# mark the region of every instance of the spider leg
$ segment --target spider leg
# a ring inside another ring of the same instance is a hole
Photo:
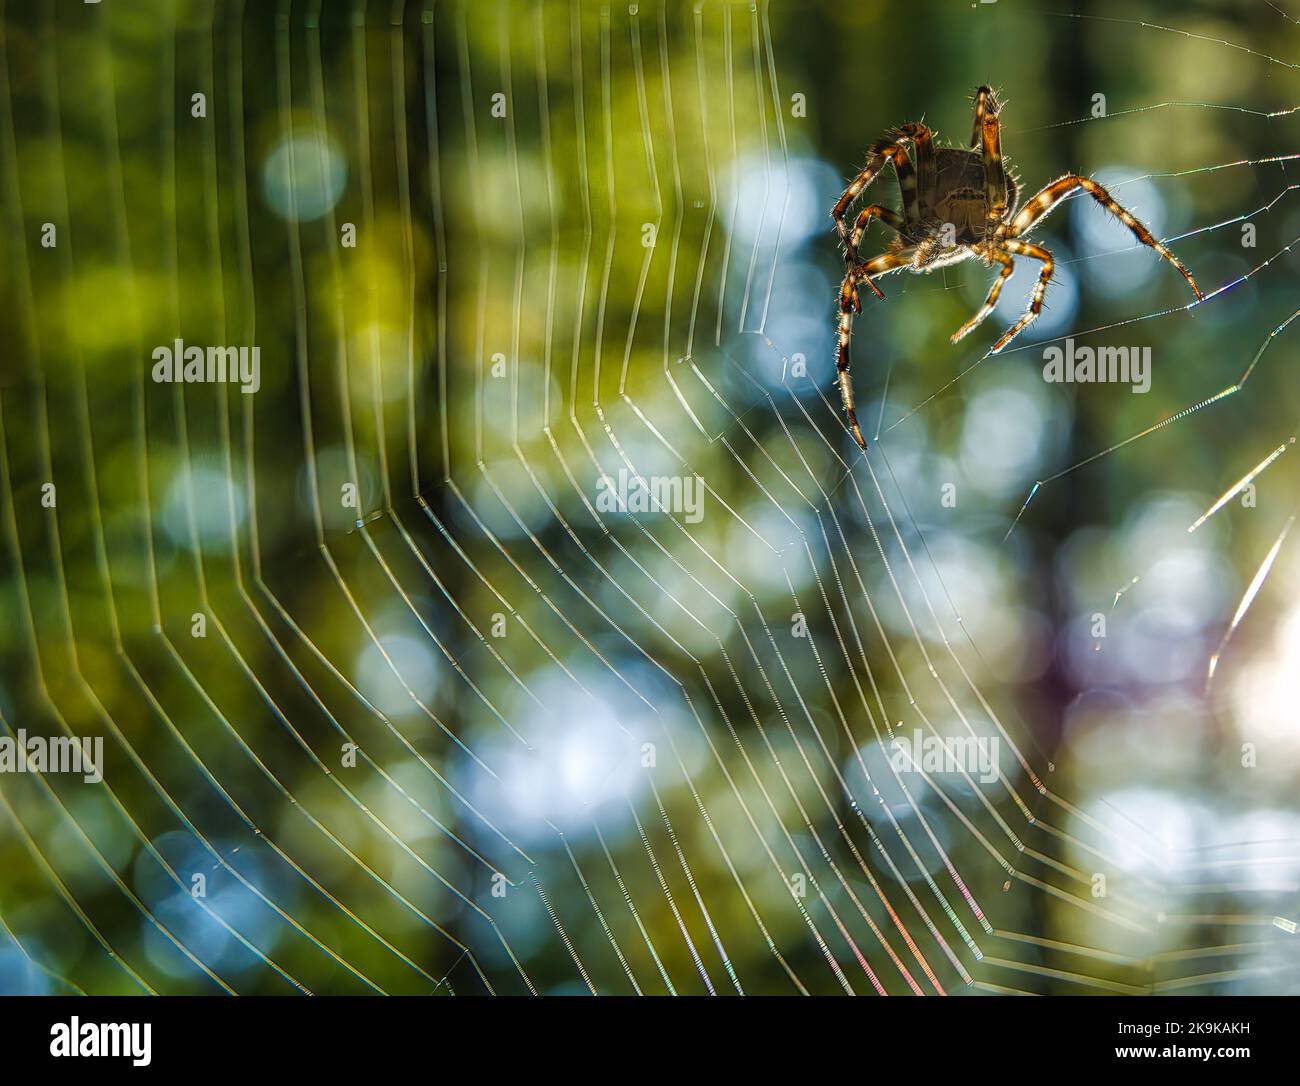
[[[870,149],[871,157],[883,156],[886,161],[892,161],[901,194],[903,213],[909,223],[917,221],[919,217],[918,180],[912,161],[904,145],[909,140],[914,140],[916,134],[923,132],[928,146],[929,130],[924,125],[908,124],[895,129],[878,139]]]
[[[977,328],[993,311],[1005,282],[1014,271],[1014,259],[1006,252],[999,248],[989,248],[989,257],[1003,265],[997,278],[992,285],[984,302],[976,313],[969,318],[949,339],[955,344]]]
[[[1000,115],[1001,104],[994,90],[986,85],[977,88],[974,123],[971,146],[982,145],[982,159],[985,181],[988,228],[989,233],[993,232],[1006,216],[1008,203],[1008,187],[1000,144]]]
[[[912,137],[912,130],[924,130],[928,145],[929,130],[921,126],[906,126],[881,138],[871,148],[867,164],[845,190],[831,212],[841,241],[845,248],[846,267],[855,280],[859,263],[856,246],[847,223],[847,213],[849,208],[867,186],[892,162],[902,195],[905,220],[910,223],[918,220],[917,178],[910,159],[902,143]],[[884,297],[868,277],[867,282],[877,296]]]
[[[1051,253],[1043,247],[1033,243],[1016,239],[1008,239],[1003,243],[1008,251],[1015,254],[1035,258],[1043,263],[1039,278],[1032,291],[1028,308],[1019,320],[1007,330],[991,349],[991,353],[997,354],[1014,338],[1040,315],[1043,299],[1054,269],[1054,261]]]
[[[843,404],[854,437],[859,446],[865,450],[866,446],[856,416],[856,405],[850,371],[850,346],[854,309],[847,301],[850,282],[856,275],[862,275],[869,283],[871,274],[881,275],[908,266],[912,260],[913,249],[909,247],[895,252],[885,253],[875,257],[865,263],[846,270],[841,296],[836,360],[838,377]]]
[[[1156,239],[1144,225],[1113,199],[1103,186],[1089,178],[1076,175],[1067,175],[1046,186],[1028,202],[1012,221],[1007,236],[1014,238],[1024,234],[1068,196],[1081,189],[1085,191],[1125,224],[1139,241],[1155,250],[1175,267],[1185,279],[1199,302],[1203,297],[1192,276],[1175,255]]]
[[[894,134],[897,138],[911,140],[915,160],[916,184],[913,194],[914,198],[909,202],[907,187],[904,183],[904,175],[900,174],[900,187],[903,197],[904,212],[909,226],[915,225],[922,216],[922,212],[931,207],[937,185],[937,162],[931,130],[924,123],[912,122],[899,127]]]
[[[850,250],[855,253],[871,221],[876,218],[900,234],[904,234],[906,227],[905,220],[892,210],[879,205],[870,205],[861,212],[855,222],[850,241]],[[861,305],[856,286],[856,275],[851,275],[846,272],[841,291],[841,306],[847,301],[851,303],[855,312],[861,312]],[[864,276],[865,280],[878,297],[884,296],[869,277]]]

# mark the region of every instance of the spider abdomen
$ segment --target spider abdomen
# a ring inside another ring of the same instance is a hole
[[[971,244],[981,239],[985,229],[987,217],[987,204],[983,191],[963,188],[941,195],[935,209],[935,216],[945,228],[951,228],[951,238],[957,244]]]
[[[935,154],[935,184],[930,196],[933,203],[930,211],[939,223],[951,225],[955,244],[973,244],[983,239],[988,219],[988,205],[986,175],[981,155],[977,152],[953,148],[939,148]],[[1015,206],[1014,182],[1008,177],[1008,205]]]

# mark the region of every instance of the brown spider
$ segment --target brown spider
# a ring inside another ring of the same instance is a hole
[[[1178,269],[1200,301],[1203,296],[1182,263],[1096,181],[1070,173],[1047,185],[1016,214],[1018,187],[1000,152],[1000,102],[990,86],[977,88],[971,149],[982,144],[982,151],[935,146],[930,128],[919,122],[895,128],[872,145],[866,166],[847,188],[831,212],[845,250],[846,271],[840,291],[837,366],[843,403],[857,443],[867,447],[858,425],[850,371],[849,344],[854,313],[862,312],[856,283],[860,277],[879,298],[884,296],[871,277],[908,267],[917,274],[975,257],[990,267],[997,261],[1002,267],[981,308],[950,337],[954,344],[972,331],[994,310],[1001,288],[1014,269],[1013,255],[1031,257],[1043,263],[1026,311],[993,346],[992,354],[1000,351],[1039,315],[1054,266],[1049,250],[1021,238],[1064,199],[1081,188],[1126,224],[1140,242],[1153,248]],[[845,217],[854,200],[892,161],[902,197],[903,215],[879,205],[866,206],[849,231]],[[897,232],[886,252],[862,263],[857,249],[871,220],[879,220]],[[903,145],[911,142],[915,165]]]

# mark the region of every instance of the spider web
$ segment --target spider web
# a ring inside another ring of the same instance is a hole
[[[0,710],[4,731],[103,738],[104,783],[56,773],[1,773],[0,986],[21,991],[532,993],[1294,992],[1300,831],[1286,674],[1300,648],[1293,594],[1295,400],[1282,360],[1295,345],[1294,63],[1244,42],[1295,42],[1295,19],[1274,7],[1266,24],[1066,15],[988,4],[950,15],[1008,98],[1003,144],[1029,192],[1069,168],[1094,173],[1195,271],[1207,298],[1189,306],[1169,269],[1076,198],[1034,232],[1059,264],[1043,319],[998,357],[982,353],[1024,304],[1029,281],[1017,272],[989,324],[954,349],[945,339],[988,289],[986,268],[890,276],[854,326],[854,370],[869,452],[848,440],[834,385],[832,342],[838,263],[825,213],[875,132],[920,113],[948,134],[970,123],[961,95],[898,86],[846,111],[851,58],[829,64],[794,4],[500,4],[113,5],[3,14],[0,149],[10,250],[0,424],[5,650]],[[1043,382],[1042,351],[1067,342],[1152,348],[1152,393]],[[175,341],[261,345],[261,389],[151,381],[150,350]],[[1105,116],[1042,95],[1025,43],[1078,32],[1101,57]],[[988,766],[929,764],[923,744],[956,738],[995,752]],[[1208,64],[1235,73],[1221,102],[1183,100],[1172,92]],[[867,49],[881,16],[842,13],[840,49]],[[1140,64],[1150,89],[1108,89],[1124,64]]]

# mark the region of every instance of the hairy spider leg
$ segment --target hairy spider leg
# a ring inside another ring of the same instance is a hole
[[[849,281],[848,295],[852,300],[854,307],[860,311],[860,302],[857,297],[856,280],[858,274],[859,258],[846,219],[848,209],[868,185],[892,162],[901,190],[904,216],[907,223],[915,223],[918,217],[917,179],[910,158],[901,143],[908,138],[895,132],[883,138],[872,147],[867,164],[845,190],[831,212],[841,241],[845,248],[845,260]],[[866,283],[879,298],[884,296],[867,275]],[[926,128],[927,144],[929,134]]]
[[[1007,330],[991,349],[991,353],[998,353],[1026,327],[1036,319],[1041,312],[1044,296],[1054,269],[1054,261],[1051,253],[1045,248],[1034,243],[1016,239],[1007,239],[1004,243],[1007,249],[1012,253],[1036,259],[1043,263],[1039,278],[1032,291],[1028,308],[1019,320]]]
[[[905,234],[906,224],[902,216],[891,210],[880,205],[870,205],[860,213],[855,223],[851,236],[851,251],[856,252],[871,221],[877,219],[900,234]],[[861,305],[854,284],[854,279],[847,270],[842,284],[840,301],[841,309],[848,305],[856,312],[861,312]],[[872,285],[878,296],[883,296],[879,290]]]
[[[986,85],[977,89],[975,96],[976,104],[971,146],[981,145],[986,197],[987,221],[986,236],[993,234],[1002,223],[1008,208],[1008,189],[1000,143],[1000,115],[1001,104],[994,90]]]
[[[1003,265],[1002,269],[992,285],[984,302],[976,313],[969,318],[949,339],[955,344],[977,328],[994,310],[1005,282],[1014,271],[1014,259],[1002,249],[990,247],[987,256]]]
[[[837,366],[838,376],[843,405],[851,426],[853,435],[859,446],[865,450],[866,444],[856,418],[856,405],[850,371],[850,343],[854,311],[852,306],[842,304],[838,325]],[[907,247],[899,251],[882,254],[847,271],[845,277],[846,284],[854,273],[867,277],[871,274],[882,275],[910,265],[915,247]],[[845,294],[842,287],[841,298]]]
[[[1064,199],[1080,189],[1085,191],[1125,224],[1141,243],[1154,249],[1177,269],[1190,286],[1198,301],[1204,299],[1192,276],[1175,255],[1156,239],[1144,225],[1113,199],[1103,186],[1089,178],[1073,175],[1066,175],[1046,186],[1025,204],[1009,226],[1008,237],[1014,238],[1026,233]]]
[[[931,130],[924,123],[912,122],[895,129],[891,136],[896,140],[911,140],[916,178],[916,187],[914,197],[909,204],[907,188],[902,177],[898,178],[909,225],[914,225],[926,215],[933,213],[933,200],[938,181],[937,162]]]

